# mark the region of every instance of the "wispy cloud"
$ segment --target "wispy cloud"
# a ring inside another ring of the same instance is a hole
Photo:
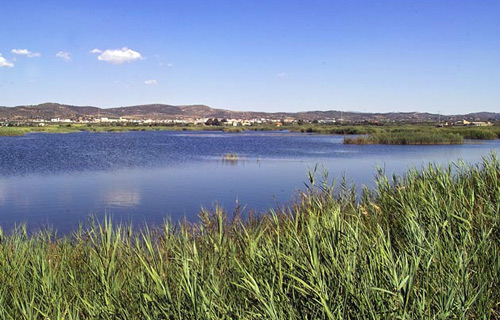
[[[283,72],[279,73],[275,76],[278,78],[282,79],[287,77],[288,75],[287,73]]]
[[[130,62],[143,59],[142,55],[138,52],[125,47],[121,49],[107,50],[103,51],[99,49],[94,49],[90,52],[94,54],[99,54],[98,59],[99,60],[114,64],[122,64],[126,62]]]
[[[71,54],[68,52],[62,51],[58,51],[60,52],[56,53],[56,57],[58,57],[64,60],[65,61],[71,61]]]
[[[167,68],[173,67],[173,64],[171,63],[166,63],[166,64],[162,62],[160,62],[159,61],[158,66],[163,67],[169,67]]]
[[[6,60],[2,55],[1,53],[0,55],[0,67],[7,67],[11,68],[15,66],[14,65],[13,63]]]
[[[42,55],[38,52],[32,52],[27,49],[13,49],[10,51],[14,54],[19,55],[26,56],[30,58],[40,57]]]
[[[157,85],[158,83],[158,81],[156,80],[150,79],[152,80],[148,80],[144,81],[144,84],[147,85]]]

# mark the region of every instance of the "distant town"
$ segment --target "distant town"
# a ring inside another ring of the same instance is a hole
[[[232,126],[236,127],[240,126],[244,127],[257,125],[270,124],[279,127],[286,124],[358,124],[367,123],[366,121],[358,122],[347,121],[341,118],[337,119],[301,120],[303,119],[286,118],[278,120],[265,118],[253,119],[227,119],[207,118],[179,119],[129,119],[121,117],[117,118],[99,117],[101,118],[80,118],[76,119],[64,118],[40,119],[2,119],[0,124],[4,126],[29,125],[44,126],[50,124],[104,124],[108,125],[117,124],[128,125],[126,124],[137,125],[195,125],[218,126]],[[489,121],[469,121],[464,119],[457,121],[446,121],[437,123],[438,126],[491,126],[494,124]],[[409,121],[393,121],[393,123],[398,122],[403,123],[412,123]],[[367,121],[372,124],[379,124],[379,121]]]

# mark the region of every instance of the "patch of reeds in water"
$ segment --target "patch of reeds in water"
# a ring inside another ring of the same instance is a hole
[[[222,158],[223,158],[223,161],[237,162],[239,159],[238,155],[234,153],[227,153],[225,154],[224,154]]]
[[[415,131],[413,132],[409,131],[407,132],[393,132],[375,133],[370,135],[354,137],[353,138],[347,137],[344,138],[344,144],[376,144],[399,145],[432,145],[455,144],[462,144],[464,140],[462,136],[458,134],[449,132],[437,132]]]
[[[131,226],[112,225],[109,220],[79,229],[71,236],[57,238],[48,231],[29,236],[23,228],[9,234],[0,233],[0,314],[3,319],[464,319],[499,319],[500,312],[500,163],[494,155],[475,166],[458,165],[442,168],[430,165],[423,171],[412,170],[405,175],[387,178],[380,172],[374,191],[365,190],[361,196],[356,195],[356,188],[341,184],[338,189],[326,183],[316,183],[314,174],[296,202],[287,208],[258,217],[243,219],[237,214],[231,218],[218,207],[213,213],[201,211],[199,223],[175,225],[167,221],[159,228],[133,231]]]

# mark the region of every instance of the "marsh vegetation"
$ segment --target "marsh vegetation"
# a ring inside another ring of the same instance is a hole
[[[313,124],[307,125],[289,124],[278,127],[274,125],[267,124],[247,126],[209,126],[201,124],[197,125],[190,124],[180,125],[140,125],[86,124],[71,124],[67,125],[25,126],[20,126],[0,127],[0,136],[16,136],[39,132],[46,133],[62,133],[86,131],[93,132],[116,132],[139,131],[221,131],[231,133],[241,133],[245,131],[269,131],[284,130],[294,132],[324,134],[353,135],[365,135],[388,134],[393,135],[399,133],[409,135],[431,136],[446,135],[449,137],[453,134],[459,135],[465,139],[487,140],[500,139],[500,126],[482,127],[470,127],[460,126],[437,128],[432,125],[423,124],[419,125],[413,124],[391,125],[347,125]]]

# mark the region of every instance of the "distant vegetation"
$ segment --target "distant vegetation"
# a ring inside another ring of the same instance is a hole
[[[232,127],[224,127],[221,129],[225,132],[232,133],[240,133],[244,131],[245,130],[241,127],[234,127],[230,126]]]
[[[438,128],[430,126],[407,125],[405,126],[390,126],[378,127],[371,132],[361,133],[369,135],[352,138],[345,138],[343,143],[350,144],[388,144],[411,145],[449,144],[459,144],[463,143],[463,139],[488,140],[500,138],[500,126],[482,127],[461,127],[457,126],[453,127]]]
[[[117,132],[140,131],[196,131],[200,130],[207,131],[212,131],[221,130],[220,128],[214,127],[197,126],[193,125],[189,126],[185,125],[169,126],[127,126],[105,125],[92,125],[72,124],[70,125],[49,125],[41,127],[33,126],[0,127],[0,136],[14,136],[23,135],[29,133],[66,133],[86,131],[91,132]]]
[[[343,126],[337,125],[336,126],[332,125],[310,125],[306,126],[296,126],[290,129],[292,130],[290,131],[306,133],[329,134],[334,134],[349,135],[353,134],[357,135],[362,134],[368,134],[377,132],[381,129],[376,126],[366,125],[365,126],[359,125],[347,125]]]
[[[469,167],[462,164],[444,169],[431,165],[421,172],[414,170],[390,180],[380,173],[374,191],[365,190],[361,196],[356,195],[356,188],[341,184],[338,190],[327,183],[315,183],[316,175],[312,172],[306,189],[295,203],[287,208],[258,217],[240,218],[239,213],[230,218],[219,208],[213,213],[201,212],[199,223],[175,225],[167,221],[160,228],[137,230],[124,226],[113,226],[110,221],[77,230],[70,236],[58,238],[48,230],[29,236],[23,228],[8,234],[0,231],[0,314],[6,319],[362,319],[499,319],[500,312],[500,162],[493,155],[480,165]]]
[[[353,138],[344,138],[344,144],[379,144],[402,145],[425,145],[448,144],[463,144],[463,137],[457,133],[445,132],[421,132],[417,131],[415,132],[392,132],[376,133],[366,136],[360,136]]]
[[[464,138],[467,139],[490,140],[496,139],[500,139],[500,126],[495,127],[477,128],[452,128],[448,131],[459,134]]]
[[[358,135],[363,135],[389,133],[403,132],[409,135],[423,133],[427,133],[433,135],[439,135],[445,133],[452,133],[460,135],[465,139],[476,139],[481,140],[500,139],[500,126],[482,127],[474,127],[458,126],[438,128],[432,125],[414,125],[409,124],[405,125],[348,125],[343,126],[337,125],[317,125],[313,126],[309,125],[305,126],[295,126],[289,129],[292,131],[308,133],[329,134]]]

